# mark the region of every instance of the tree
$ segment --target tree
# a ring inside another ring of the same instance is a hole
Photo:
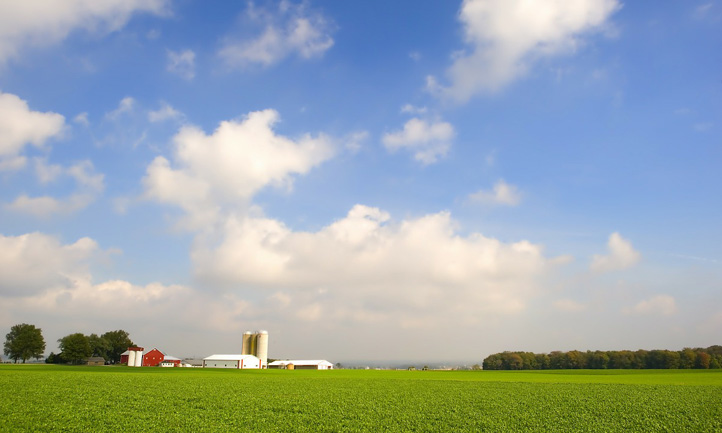
[[[62,351],[60,355],[65,361],[76,364],[80,363],[84,360],[92,355],[92,351],[88,337],[87,337],[81,333],[73,333],[58,340],[60,349]]]
[[[107,341],[109,348],[106,353],[107,355],[106,360],[112,363],[119,363],[121,355],[124,352],[130,347],[135,345],[129,337],[129,333],[123,330],[116,330],[107,332],[101,335],[101,338]]]
[[[34,358],[38,359],[42,357],[46,346],[41,329],[37,328],[33,325],[23,323],[13,326],[10,332],[6,336],[6,340],[4,346],[4,353],[14,360],[15,364],[20,358],[24,364],[27,359]]]
[[[108,340],[96,334],[91,334],[88,338],[92,353],[92,356],[104,357],[105,361],[109,359],[109,353],[111,349],[110,342],[109,344]]]

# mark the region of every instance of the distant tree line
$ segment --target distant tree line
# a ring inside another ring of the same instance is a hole
[[[46,363],[58,364],[63,363],[78,364],[84,362],[87,358],[92,356],[105,358],[106,363],[112,364],[119,363],[121,354],[131,346],[135,345],[129,337],[128,331],[120,330],[106,332],[99,336],[96,334],[91,334],[87,336],[81,333],[74,333],[59,339],[58,341],[61,352],[59,354],[51,353],[46,359]]]
[[[717,369],[722,368],[722,346],[715,345],[707,348],[688,348],[678,351],[663,350],[611,351],[589,351],[583,352],[575,350],[566,352],[554,351],[548,354],[537,354],[530,352],[507,352],[492,354],[483,360],[483,370],[535,370],[558,369]]]

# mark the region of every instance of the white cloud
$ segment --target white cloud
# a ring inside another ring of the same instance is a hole
[[[67,198],[61,199],[48,196],[32,197],[23,194],[16,198],[12,203],[6,204],[6,208],[12,211],[31,215],[42,218],[57,214],[64,215],[70,214],[83,209],[93,202],[104,189],[104,175],[95,171],[92,162],[85,160],[68,167],[63,167],[59,165],[48,165],[44,159],[36,158],[35,163],[36,173],[40,182],[46,184],[54,181],[63,175],[73,178],[77,186],[76,191]]]
[[[477,323],[489,315],[515,314],[525,309],[527,302],[542,290],[545,273],[555,266],[543,254],[543,247],[524,241],[507,244],[476,233],[461,237],[455,230],[455,224],[448,213],[444,212],[393,223],[389,214],[377,208],[355,205],[345,217],[315,232],[293,232],[280,221],[261,217],[228,217],[219,234],[221,242],[198,240],[194,245],[192,256],[197,276],[208,283],[233,288],[252,288],[272,294],[281,291],[291,314],[300,314],[306,320],[322,317],[326,320],[383,321],[410,326],[430,326],[441,321],[456,320]]]
[[[361,150],[364,142],[368,139],[369,135],[368,131],[358,131],[352,133],[345,137],[345,146],[350,152],[355,153]]]
[[[0,236],[0,296],[26,296],[36,294],[50,288],[65,284],[70,279],[81,277],[87,273],[86,261],[98,250],[96,242],[88,238],[82,238],[72,244],[64,245],[54,237],[39,233],[32,233],[19,236]]]
[[[429,122],[419,118],[411,118],[404,126],[403,130],[396,132],[386,134],[382,137],[382,141],[388,151],[394,152],[400,149],[407,149],[413,152],[415,159],[426,165],[437,162],[438,160],[446,155],[451,146],[451,142],[455,135],[454,127],[449,123],[438,120]]]
[[[16,169],[24,166],[25,158],[20,155],[25,145],[30,144],[40,148],[46,141],[61,134],[65,124],[63,116],[58,113],[33,111],[29,109],[27,102],[12,94],[0,93],[0,167],[11,169]]]
[[[697,19],[704,19],[711,15],[712,11],[713,11],[715,6],[713,2],[708,2],[699,5],[695,8],[693,12],[693,16]]]
[[[410,114],[424,114],[428,111],[427,107],[417,107],[411,104],[405,104],[401,109],[401,113]]]
[[[559,299],[553,303],[554,307],[560,311],[569,312],[580,312],[586,310],[586,305],[570,299]]]
[[[86,126],[86,127],[90,125],[87,112],[83,112],[75,116],[73,119],[74,122],[81,125]]]
[[[432,76],[426,82],[430,90],[457,102],[465,102],[476,94],[497,91],[524,74],[536,59],[572,51],[579,45],[584,34],[602,29],[611,15],[621,7],[617,0],[579,0],[571,2],[560,0],[541,0],[532,2],[524,0],[464,0],[459,16],[469,50],[454,54],[453,64],[447,71],[450,87],[440,86]]]
[[[631,308],[625,309],[624,311],[629,314],[652,315],[658,315],[669,316],[677,313],[677,307],[674,297],[667,295],[657,295],[641,301]]]
[[[13,202],[6,205],[6,208],[14,212],[28,214],[38,218],[45,218],[54,215],[66,215],[71,214],[83,209],[93,202],[94,196],[88,194],[78,193],[70,196],[64,199],[58,199],[50,196],[30,197],[24,194],[17,197]]]
[[[499,179],[495,184],[492,191],[480,190],[469,195],[469,201],[473,203],[479,203],[485,205],[498,205],[517,206],[521,201],[521,194],[516,186],[508,184],[502,179]]]
[[[610,237],[608,243],[608,255],[594,255],[590,268],[594,272],[604,272],[624,269],[632,266],[639,262],[641,258],[641,254],[633,248],[631,242],[623,238],[620,234],[615,232]]]
[[[183,119],[184,117],[183,113],[180,112],[167,103],[163,102],[161,107],[157,110],[148,112],[148,120],[153,123],[161,122],[167,120]]]
[[[310,11],[305,3],[294,5],[286,1],[281,1],[277,11],[269,11],[257,8],[251,2],[246,13],[246,19],[258,27],[263,27],[263,33],[252,39],[234,40],[228,40],[219,52],[220,57],[231,67],[246,66],[252,64],[259,64],[263,66],[269,66],[280,61],[290,55],[295,54],[305,59],[322,56],[334,43],[332,36],[333,26],[322,14]]]
[[[294,175],[305,174],[313,167],[333,156],[334,147],[330,139],[323,135],[313,137],[307,134],[295,140],[276,134],[271,127],[280,119],[278,113],[272,109],[252,113],[239,121],[223,121],[212,135],[208,135],[194,126],[184,126],[174,137],[174,168],[169,160],[162,156],[158,157],[148,166],[144,182],[147,198],[179,206],[189,213],[194,223],[207,223],[215,218],[218,207],[226,204],[243,207],[257,191],[266,186],[291,187]]]
[[[114,110],[108,113],[106,113],[106,117],[113,120],[117,119],[121,115],[132,112],[136,102],[134,98],[129,96],[123,98],[119,103],[118,107]]]
[[[156,14],[164,14],[168,0],[26,0],[24,1],[0,1],[0,64],[17,55],[27,46],[47,46],[63,40],[72,30],[79,28],[91,31],[111,32],[122,28],[135,12],[146,12]]]
[[[167,51],[168,62],[167,66],[167,70],[172,73],[176,74],[187,80],[192,80],[195,75],[195,54],[192,50],[188,49],[180,52],[176,52],[171,50]]]

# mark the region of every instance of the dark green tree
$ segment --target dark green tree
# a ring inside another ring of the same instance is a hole
[[[38,359],[42,357],[46,346],[42,334],[42,330],[32,325],[23,323],[23,324],[14,325],[6,336],[6,340],[4,344],[4,354],[16,362],[21,359],[24,364],[27,359],[34,358]]]
[[[103,357],[107,361],[109,358],[109,352],[111,351],[111,347],[110,342],[106,339],[96,334],[91,334],[88,338],[92,353],[92,357],[93,356]]]
[[[59,346],[61,350],[60,356],[67,362],[75,364],[79,364],[92,355],[92,351],[88,337],[87,337],[81,333],[73,333],[58,340]]]
[[[106,340],[109,346],[107,353],[106,361],[113,363],[119,363],[121,355],[124,352],[130,347],[135,345],[129,337],[129,333],[123,330],[116,330],[107,332],[101,335],[102,339]]]

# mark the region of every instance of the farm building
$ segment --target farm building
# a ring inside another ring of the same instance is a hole
[[[222,368],[245,369],[260,369],[260,359],[252,355],[246,355],[232,354],[228,355],[222,354],[217,354],[204,358],[203,363],[203,368]]]
[[[105,359],[102,357],[90,357],[85,360],[85,364],[89,366],[101,366],[105,365]]]
[[[120,363],[122,364],[126,364],[129,366],[140,367],[142,364],[142,357],[144,348],[140,347],[129,347],[128,350],[121,354]]]
[[[276,369],[304,369],[327,370],[333,369],[333,364],[328,361],[324,360],[278,360],[280,361],[275,361],[269,364],[267,368]]]
[[[159,365],[162,367],[172,367],[181,366],[181,359],[172,356],[166,355],[165,355],[163,360]]]

